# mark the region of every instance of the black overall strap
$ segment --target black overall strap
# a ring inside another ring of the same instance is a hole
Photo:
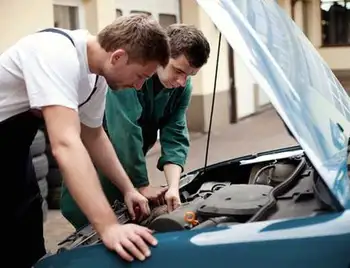
[[[75,45],[75,44],[72,38],[65,32],[56,28],[48,28],[44,29],[38,32],[50,32],[60,34],[64,36],[70,40],[72,43],[74,47]]]
[[[96,91],[97,89],[97,84],[99,76],[97,74],[96,77],[94,87],[91,93],[88,97],[83,103],[79,104],[78,108],[79,106],[79,108],[87,103],[91,98]]]
[[[47,28],[40,31],[38,32],[50,32],[60,34],[64,36],[70,40],[72,43],[74,47],[75,45],[75,44],[73,40],[70,35],[69,35],[65,32],[59,29],[55,28]],[[99,76],[97,74],[96,76],[95,83],[93,89],[91,93],[85,101],[78,106],[79,108],[86,104],[91,98],[96,91],[97,89],[97,84]]]

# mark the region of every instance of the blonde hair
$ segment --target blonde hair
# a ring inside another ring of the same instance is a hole
[[[108,52],[114,51],[118,49],[124,49],[128,54],[129,59],[144,64],[151,61],[155,61],[164,67],[168,64],[170,53],[170,47],[167,34],[166,32],[154,18],[149,15],[143,14],[132,14],[130,15],[118,17],[114,22],[108,25],[97,34],[98,40],[102,48]]]

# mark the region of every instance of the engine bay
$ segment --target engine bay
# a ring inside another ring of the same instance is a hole
[[[292,159],[260,163],[244,167],[241,166],[241,172],[236,173],[238,176],[237,180],[225,180],[205,181],[196,190],[194,186],[196,182],[193,181],[180,192],[184,203],[176,210],[170,213],[165,213],[150,220],[146,226],[158,232],[176,231],[190,229],[195,229],[213,226],[219,226],[237,224],[256,221],[292,217],[307,216],[315,213],[319,213],[330,208],[315,194],[315,186],[318,182],[312,166],[308,164],[305,157]],[[245,183],[238,177],[245,174]],[[204,181],[206,177],[203,177],[199,180]]]
[[[265,220],[309,216],[332,210],[329,199],[329,194],[312,166],[303,155],[283,159],[267,161],[243,165],[238,161],[215,166],[202,172],[192,173],[186,176],[192,176],[190,180],[182,179],[186,182],[180,188],[180,193],[182,204],[177,210],[168,213],[166,205],[154,207],[148,217],[139,223],[157,232],[183,231],[216,226],[225,226]],[[92,228],[89,225],[77,231],[59,244],[61,247],[59,251],[70,249],[83,245],[89,245],[101,242]],[[117,200],[113,207],[121,223],[130,223],[126,206]]]
[[[178,231],[195,227],[208,220],[209,220],[215,225],[219,217],[221,222],[225,221],[234,223],[243,222],[256,213],[262,207],[267,203],[269,199],[268,195],[273,187],[266,185],[251,185],[211,182],[203,184],[199,192],[199,196],[195,198],[191,201],[183,204],[180,208],[170,213],[165,213],[151,221],[148,227],[157,232]]]

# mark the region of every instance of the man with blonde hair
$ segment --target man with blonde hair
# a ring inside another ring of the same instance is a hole
[[[104,244],[125,259],[131,260],[135,257],[142,261],[151,254],[147,242],[153,245],[157,243],[150,230],[134,224],[120,225],[102,190],[93,163],[100,169],[123,194],[125,202],[132,217],[136,216],[133,208],[138,205],[144,214],[149,213],[148,201],[134,187],[120,163],[116,154],[102,126],[107,86],[114,90],[128,87],[141,88],[145,80],[153,75],[158,67],[167,65],[169,58],[169,46],[167,34],[153,18],[140,14],[121,17],[103,29],[95,36],[84,30],[67,30],[55,28],[46,29],[23,37],[0,55],[0,169],[8,178],[2,180],[2,189],[10,192],[6,201],[6,220],[4,230],[10,235],[3,255],[8,257],[13,267],[32,267],[45,253],[41,204],[42,201],[33,168],[30,153],[30,146],[41,122],[45,124],[52,150],[69,191],[100,236]],[[20,258],[11,258],[20,249]]]
[[[120,161],[130,177],[134,185],[142,195],[148,198],[151,204],[155,206],[166,204],[169,213],[180,206],[179,186],[181,174],[185,165],[190,145],[186,117],[186,113],[189,106],[192,92],[192,86],[191,77],[195,76],[208,61],[210,53],[210,44],[201,30],[192,25],[178,23],[170,25],[166,28],[169,38],[171,55],[169,62],[166,67],[159,67],[156,73],[144,83],[142,91],[131,88],[119,91],[108,90],[106,98],[105,120],[104,125],[115,150],[118,154]],[[86,217],[79,208],[63,183],[61,199],[61,211],[65,218],[77,229],[89,223]],[[161,155],[157,164],[157,168],[164,173],[168,187],[156,187],[151,185],[148,175],[146,160],[146,155],[156,143],[158,130],[161,149]],[[120,190],[112,183],[103,172],[99,172],[102,187],[111,205],[117,200],[121,198]]]

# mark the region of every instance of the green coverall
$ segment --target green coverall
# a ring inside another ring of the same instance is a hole
[[[153,75],[150,79],[147,80],[140,91],[131,88],[118,91],[108,90],[106,98],[105,120],[104,127],[109,137],[121,163],[132,181],[134,186],[137,188],[149,185],[146,165],[145,156],[157,140],[157,131],[160,130],[161,156],[158,161],[157,167],[161,172],[166,163],[171,163],[179,165],[183,168],[187,157],[189,146],[189,139],[186,118],[186,113],[191,97],[192,87],[190,77],[187,81],[186,86],[173,89],[167,89],[161,84],[157,75]],[[61,211],[65,218],[77,229],[89,223],[87,219],[78,206],[63,183],[61,198]],[[101,184],[111,206],[116,199],[123,200],[122,194],[111,181],[98,171]]]

